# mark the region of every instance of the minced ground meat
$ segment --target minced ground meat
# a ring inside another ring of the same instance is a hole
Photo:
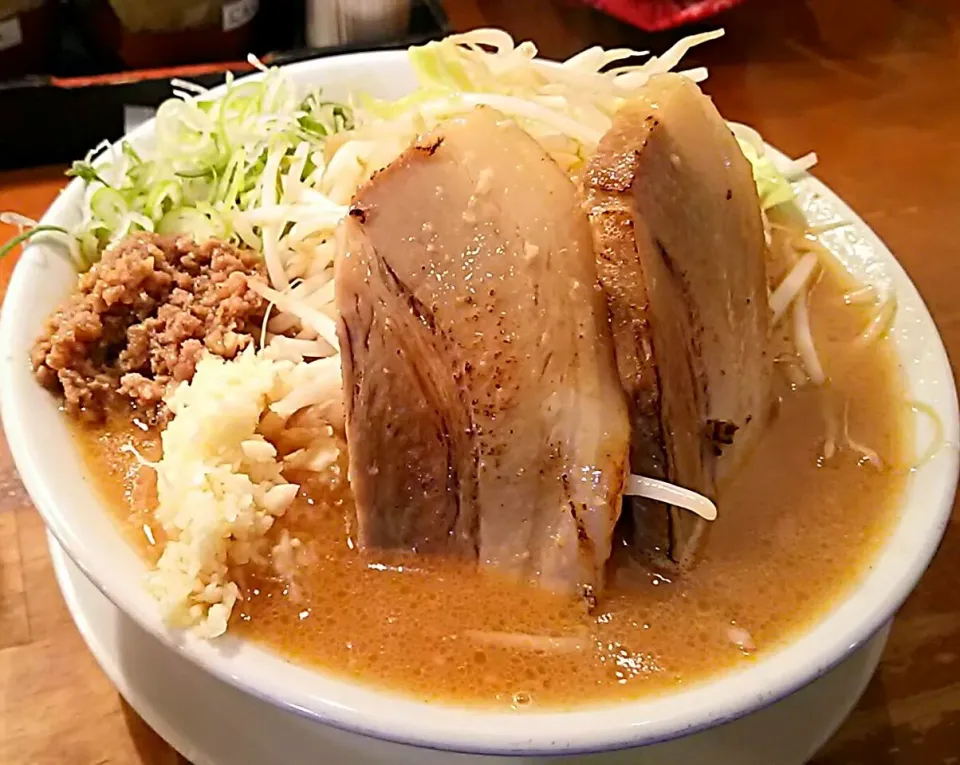
[[[196,364],[205,350],[229,359],[251,343],[267,308],[264,299],[248,287],[251,278],[266,282],[259,257],[214,239],[198,244],[191,238],[140,233],[127,237],[103,254],[102,259],[80,278],[77,289],[49,319],[31,354],[37,380],[49,389],[63,393],[67,413],[89,421],[100,421],[111,404],[128,399],[149,416],[161,413],[163,397],[171,384],[192,379]]]

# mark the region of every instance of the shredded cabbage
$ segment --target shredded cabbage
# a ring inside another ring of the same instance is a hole
[[[762,207],[764,211],[780,205],[791,204],[795,201],[795,194],[789,178],[776,165],[766,153],[765,143],[759,133],[751,127],[733,122],[728,122],[746,159],[750,162]],[[817,161],[816,155],[811,153],[793,162],[789,172],[800,174],[810,169]]]
[[[762,209],[767,210],[776,206],[793,202],[795,195],[792,186],[770,158],[757,152],[752,144],[740,141],[741,150],[751,165]]]

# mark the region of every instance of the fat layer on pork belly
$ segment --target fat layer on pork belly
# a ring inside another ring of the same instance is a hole
[[[765,246],[760,209],[750,165],[714,105],[693,82],[679,75],[665,74],[652,78],[640,98],[622,107],[589,163],[583,179],[584,202],[592,227],[600,280],[607,298],[620,378],[628,397],[632,430],[631,465],[633,472],[673,482],[714,498],[718,484],[742,459],[762,428],[768,404],[772,362],[768,354],[768,310],[765,276]],[[631,541],[640,550],[661,552],[675,564],[686,565],[693,559],[705,524],[691,513],[633,497]]]
[[[529,135],[497,111],[482,108],[443,123],[358,191],[341,231],[336,283],[351,479],[358,515],[358,540],[361,548],[451,552],[476,558],[481,566],[534,580],[555,591],[590,594],[602,585],[628,468],[629,426],[626,401],[616,369],[604,295],[599,287],[589,223],[573,183]]]

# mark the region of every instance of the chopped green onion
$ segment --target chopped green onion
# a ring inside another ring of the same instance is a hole
[[[138,164],[142,162],[142,161],[139,155],[127,141],[123,141],[121,144],[122,153],[132,162]]]
[[[128,202],[121,193],[109,186],[104,186],[95,191],[90,200],[90,208],[94,216],[112,229],[118,227],[129,210]]]
[[[144,209],[147,216],[155,222],[159,221],[170,210],[180,206],[183,196],[183,187],[174,180],[168,180],[155,185],[146,198]]]
[[[206,91],[193,96],[181,86],[177,97],[165,101],[156,112],[155,149],[142,156],[125,141],[114,151],[97,149],[72,167],[69,174],[83,179],[91,188],[85,205],[83,223],[73,232],[84,260],[94,263],[102,249],[130,231],[154,229],[162,233],[191,234],[200,239],[213,236],[240,242],[233,225],[234,216],[262,203],[261,195],[275,185],[278,200],[282,195],[286,176],[296,170],[291,163],[299,145],[305,142],[318,152],[329,135],[354,128],[353,112],[348,105],[323,100],[317,90],[300,99],[293,81],[283,70],[268,69],[261,78],[236,83],[229,77],[223,95],[214,98]],[[263,182],[269,156],[274,156],[273,177],[267,185]]]
[[[110,186],[102,178],[92,164],[86,161],[76,161],[72,163],[71,168],[66,171],[67,177],[78,177],[88,183],[98,182],[106,186]]]
[[[19,245],[27,241],[34,236],[38,234],[53,232],[68,235],[69,233],[66,229],[53,225],[39,225],[21,233],[10,240],[0,248],[0,260]]]
[[[84,271],[98,260],[101,249],[105,244],[93,231],[86,231],[79,234],[78,241],[82,261],[81,266]]]
[[[179,235],[184,234],[191,235],[197,242],[216,237],[222,237],[225,232],[225,228],[222,219],[212,220],[210,216],[195,207],[182,207],[173,210],[165,215],[158,223],[156,229],[158,234]]]

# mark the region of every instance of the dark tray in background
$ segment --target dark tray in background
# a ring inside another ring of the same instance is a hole
[[[131,71],[111,71],[110,63],[86,49],[84,41],[67,29],[63,35],[57,66],[58,75],[32,76],[0,84],[0,170],[64,163],[83,157],[86,152],[105,139],[113,141],[124,135],[128,110],[154,109],[171,94],[170,79],[175,78],[189,79],[208,88],[222,83],[227,71],[239,75],[251,71],[250,65],[244,61]],[[269,64],[280,64],[362,50],[402,48],[441,37],[449,32],[449,21],[438,0],[420,0],[413,3],[410,27],[402,38],[373,45],[344,45],[319,49],[302,47],[263,54],[262,59]],[[288,44],[302,43],[302,29],[298,26],[289,36]],[[260,46],[259,52],[271,49]]]

